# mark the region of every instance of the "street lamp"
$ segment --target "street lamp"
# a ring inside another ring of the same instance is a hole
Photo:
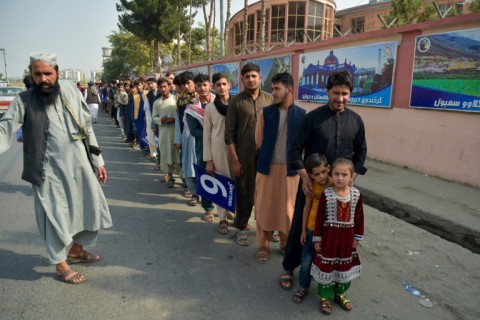
[[[5,77],[7,85],[8,85],[8,79],[7,66],[5,54],[6,50],[4,48],[0,48],[0,51],[4,52],[3,53],[4,60],[5,70]]]

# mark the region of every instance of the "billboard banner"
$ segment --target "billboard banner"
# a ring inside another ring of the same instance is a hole
[[[211,76],[215,73],[220,72],[227,74],[228,76],[231,87],[230,92],[231,95],[238,95],[239,93],[239,73],[240,75],[239,67],[239,63],[237,62],[235,63],[229,63],[212,65],[211,68],[210,66],[211,72],[210,76]]]
[[[410,104],[411,108],[423,108],[472,112],[480,112],[480,29],[472,29],[459,31],[428,35],[416,36],[416,42]]]
[[[351,73],[353,77],[354,87],[350,96],[349,104],[364,106],[381,107],[390,107],[394,66],[396,58],[397,42],[385,42],[368,45],[355,47],[341,48],[304,53],[300,55],[298,87],[298,100],[314,102],[327,102],[328,98],[326,90],[326,85],[329,75],[335,72],[343,71],[347,71]]]
[[[287,72],[291,73],[291,56],[282,56],[278,57],[275,57],[263,59],[252,60],[248,60],[243,63],[254,63],[259,65],[262,78],[261,89],[267,92],[271,92],[272,88],[272,84],[271,80],[275,74],[283,72]]]

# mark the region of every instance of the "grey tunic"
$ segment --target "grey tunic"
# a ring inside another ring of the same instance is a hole
[[[58,263],[66,258],[66,252],[54,252],[61,248],[67,248],[78,234],[87,231],[95,232],[103,228],[108,228],[112,226],[112,222],[109,210],[104,194],[87,158],[86,152],[78,134],[78,128],[67,110],[58,97],[55,103],[47,107],[47,115],[50,123],[47,138],[47,144],[44,161],[45,179],[40,186],[33,186],[34,194],[36,219],[41,236],[45,239],[51,263]],[[8,150],[16,131],[22,124],[25,111],[25,107],[21,99],[17,97],[12,102],[7,112],[0,121],[0,154]],[[91,115],[88,107],[72,82],[60,81],[62,98],[66,99],[79,119],[90,132],[89,143],[98,145],[91,125]],[[98,167],[104,165],[103,158],[94,156],[94,165]],[[96,239],[96,233],[94,237],[87,237],[90,243],[94,243]]]

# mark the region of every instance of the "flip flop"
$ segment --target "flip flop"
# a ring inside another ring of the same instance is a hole
[[[293,274],[291,271],[285,270],[284,270],[281,275],[279,281],[279,283],[282,289],[288,290],[292,289],[293,279]]]
[[[87,280],[84,275],[69,268],[65,272],[61,273],[56,273],[56,276],[57,280],[61,281],[68,284],[80,284],[86,281]],[[83,276],[83,280],[75,281],[73,280],[77,279]],[[73,276],[69,277],[72,273],[74,274]]]

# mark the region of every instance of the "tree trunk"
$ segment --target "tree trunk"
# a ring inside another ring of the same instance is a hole
[[[229,52],[228,35],[229,29],[228,31],[228,26],[231,14],[231,0],[227,0],[227,10],[225,22],[225,28],[223,36],[224,38],[224,44],[226,47],[226,52]],[[232,53],[231,51],[230,54]]]
[[[159,72],[160,69],[161,71],[161,65],[158,63],[159,59],[159,43],[158,39],[154,39],[153,44],[153,49],[154,55],[153,59],[154,61],[154,65],[153,63],[154,69],[153,67],[154,72]]]
[[[248,26],[248,0],[245,0],[244,3],[244,19],[243,32],[242,47],[242,51],[241,49],[242,54],[246,54],[247,50],[247,44]]]
[[[260,34],[260,46],[259,50],[260,52],[264,52],[266,48],[265,47],[265,38],[266,18],[266,0],[262,0],[261,3],[261,15]]]
[[[215,2],[214,0],[210,0],[210,11],[207,17],[207,13],[206,6],[208,2],[202,5],[204,17],[205,24],[206,38],[206,42],[207,60],[211,60],[212,58],[212,42],[211,35],[213,26],[212,25],[213,21],[213,17],[215,13]]]
[[[193,0],[190,0],[189,17],[189,21],[190,25],[189,26],[189,35],[188,52],[188,64],[191,64],[191,52],[192,34],[192,10]]]
[[[180,43],[181,39],[181,30],[180,11],[180,4],[178,4],[177,7],[177,47],[177,66],[179,66],[180,65],[181,57]]]

